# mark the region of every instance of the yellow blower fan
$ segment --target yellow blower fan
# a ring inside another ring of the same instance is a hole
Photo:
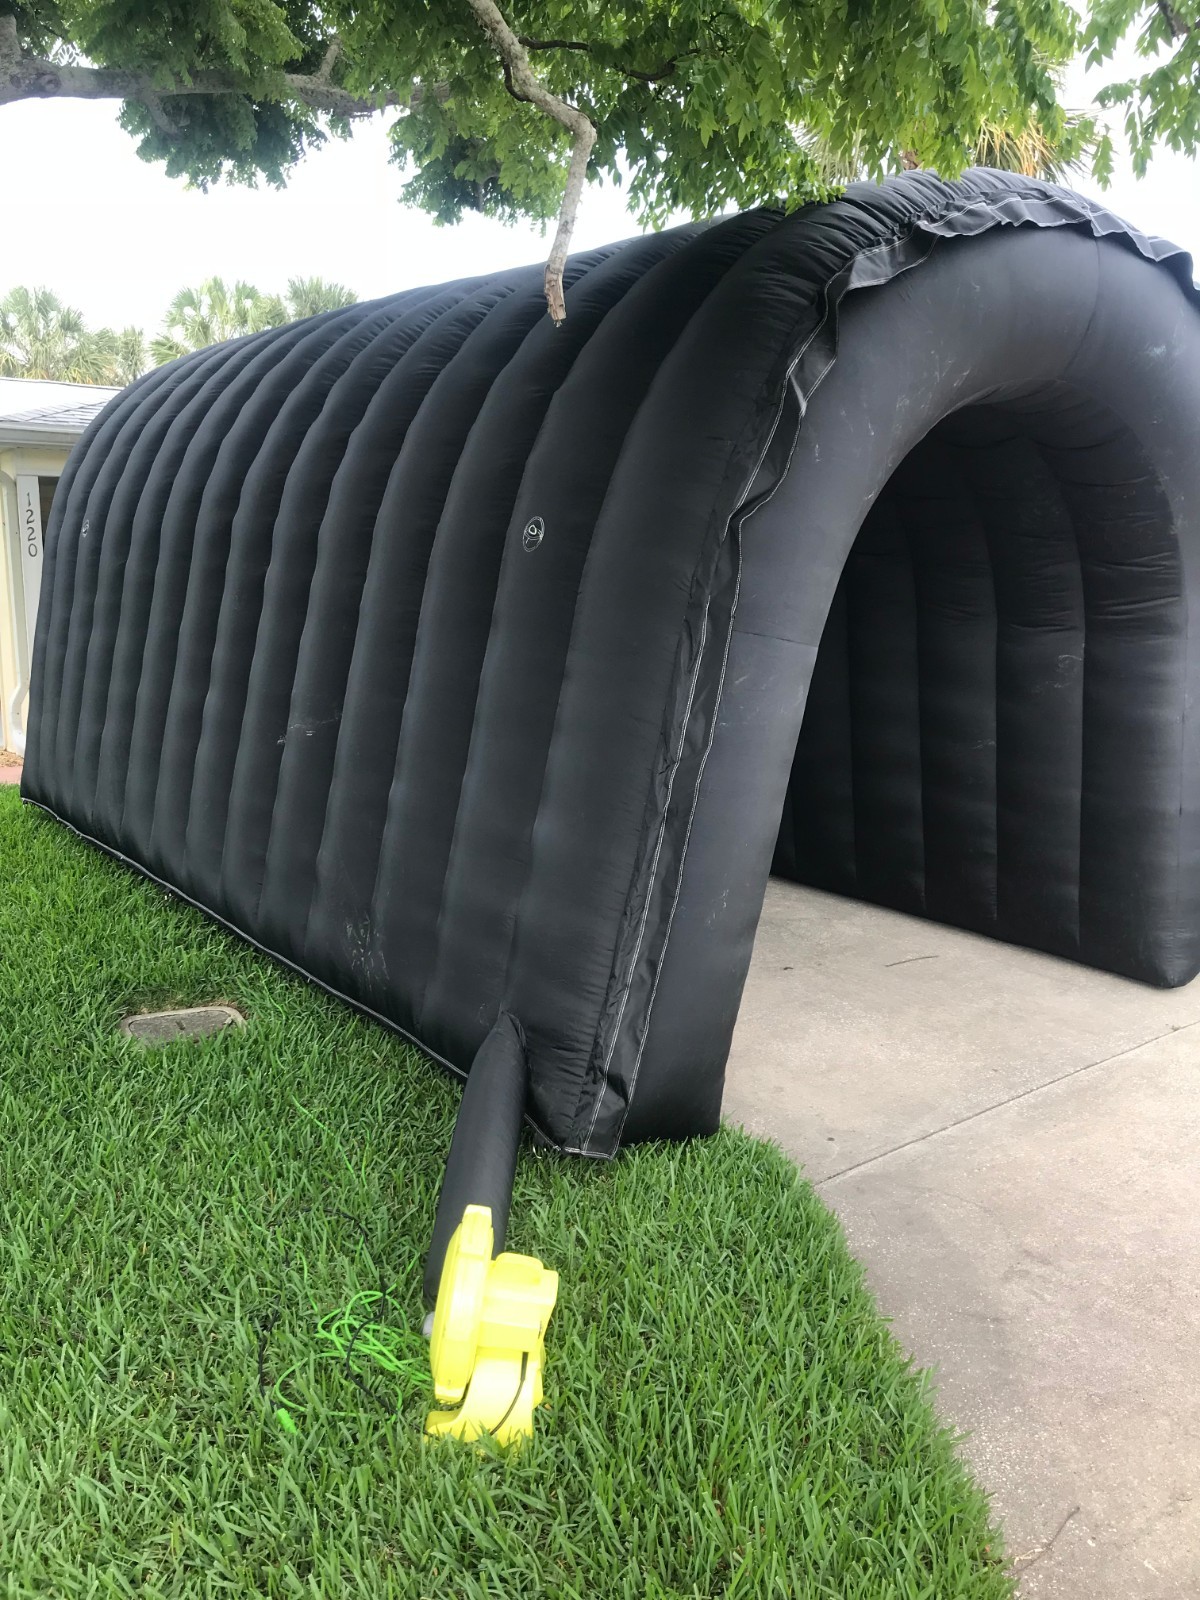
[[[431,1364],[436,1398],[444,1405],[461,1404],[456,1411],[434,1410],[427,1418],[426,1433],[472,1440],[489,1435],[504,1445],[532,1435],[534,1409],[541,1404],[545,1330],[558,1294],[558,1275],[533,1257],[507,1252],[493,1258],[494,1239],[490,1207],[468,1205],[447,1249],[434,1316],[431,1345]]]

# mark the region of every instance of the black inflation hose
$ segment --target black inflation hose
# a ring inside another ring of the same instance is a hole
[[[503,1011],[474,1056],[464,1089],[444,1173],[424,1275],[424,1299],[429,1309],[436,1303],[447,1247],[468,1205],[486,1206],[491,1210],[495,1255],[504,1247],[528,1084],[528,1064],[524,1033],[516,1019]]]

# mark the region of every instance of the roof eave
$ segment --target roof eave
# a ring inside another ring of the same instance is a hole
[[[82,435],[83,429],[66,429],[50,426],[15,422],[11,424],[0,423],[0,450],[13,447],[27,447],[71,450]]]

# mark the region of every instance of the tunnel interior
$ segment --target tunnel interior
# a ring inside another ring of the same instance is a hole
[[[1068,384],[1058,383],[969,405],[941,420],[901,463],[871,505],[845,564],[821,639],[784,803],[772,868],[776,875],[1159,982],[1176,981],[1172,937],[1178,842],[1181,703],[1186,610],[1179,544],[1170,502],[1132,428]]]

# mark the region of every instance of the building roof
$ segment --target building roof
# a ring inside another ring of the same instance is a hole
[[[13,378],[0,378],[0,446],[19,444],[70,448],[102,408],[120,391],[113,387]]]

